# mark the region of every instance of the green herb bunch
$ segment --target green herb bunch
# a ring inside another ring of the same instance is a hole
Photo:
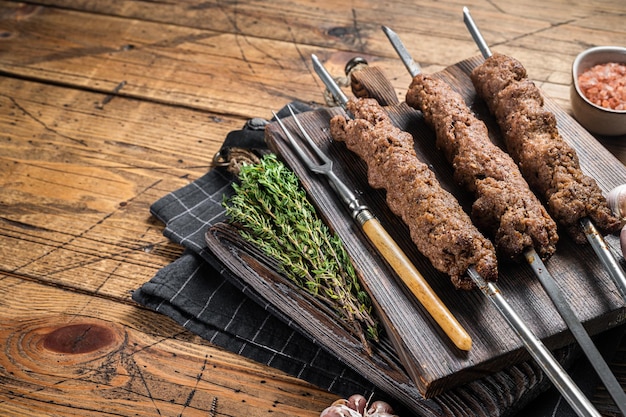
[[[277,260],[284,274],[297,285],[330,305],[356,332],[367,348],[366,336],[378,340],[378,325],[372,314],[371,300],[366,292],[361,289],[353,266],[341,241],[318,217],[300,185],[297,176],[272,154],[264,155],[259,164],[243,165],[239,173],[240,184],[233,183],[235,194],[224,202],[226,213],[232,222],[239,224],[242,237],[260,248],[269,256]]]

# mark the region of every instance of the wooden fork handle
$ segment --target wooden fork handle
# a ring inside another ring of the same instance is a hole
[[[363,223],[362,227],[365,233],[380,253],[397,274],[412,293],[428,312],[455,345],[460,349],[466,351],[471,350],[472,340],[469,335],[441,300],[402,250],[387,232],[376,218],[370,218]]]

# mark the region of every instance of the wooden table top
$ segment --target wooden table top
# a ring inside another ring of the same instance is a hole
[[[492,49],[517,57],[543,91],[569,112],[570,67],[575,55],[590,46],[626,44],[625,6],[622,0],[579,2],[548,0],[481,2],[430,1],[418,0],[405,4],[367,0],[346,3],[333,1],[231,2],[188,0],[175,3],[134,1],[90,2],[75,0],[45,0],[22,3],[0,0],[0,293],[0,344],[4,351],[0,358],[0,415],[160,416],[191,415],[258,416],[316,416],[337,397],[298,379],[212,346],[166,317],[135,304],[130,294],[181,255],[182,249],[162,236],[163,225],[148,212],[152,202],[204,175],[227,133],[240,128],[251,117],[271,118],[271,113],[293,100],[323,104],[323,86],[311,68],[310,53],[315,53],[333,74],[342,75],[346,61],[358,54],[384,70],[402,99],[410,78],[379,27],[386,24],[398,32],[426,73],[438,70],[479,53],[462,21],[462,7],[467,5]],[[103,330],[102,342],[114,347],[115,360],[94,359],[74,345],[76,354],[60,355],[45,342],[47,334],[60,329],[80,335],[86,324]],[[598,138],[622,163],[626,163],[626,138]]]

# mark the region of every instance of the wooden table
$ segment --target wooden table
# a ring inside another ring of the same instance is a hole
[[[577,53],[590,46],[626,43],[625,6],[622,0],[591,1],[587,4],[553,0],[470,2],[416,0],[405,5],[375,1],[226,2],[190,0],[173,2],[46,0],[23,3],[0,0],[0,293],[0,347],[0,415],[153,416],[193,415],[258,416],[316,416],[336,397],[302,381],[214,347],[167,318],[133,303],[130,294],[183,252],[162,236],[162,225],[148,213],[152,202],[203,175],[227,133],[242,126],[249,117],[265,117],[294,99],[322,104],[322,85],[312,70],[309,54],[316,53],[331,72],[340,76],[347,61],[358,54],[384,70],[402,98],[410,79],[379,27],[384,23],[398,32],[426,72],[436,71],[479,52],[461,21],[461,9],[468,6],[492,49],[518,57],[543,90],[569,112],[570,65]],[[621,162],[626,162],[625,138],[598,138]],[[75,346],[54,346],[48,336],[56,330],[75,336]],[[80,336],[90,326],[102,348],[94,351]]]

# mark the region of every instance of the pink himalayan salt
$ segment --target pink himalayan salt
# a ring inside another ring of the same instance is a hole
[[[626,110],[626,64],[616,63],[613,62],[609,63],[596,65],[582,73],[578,79],[579,90],[593,103],[602,107],[617,110]]]

